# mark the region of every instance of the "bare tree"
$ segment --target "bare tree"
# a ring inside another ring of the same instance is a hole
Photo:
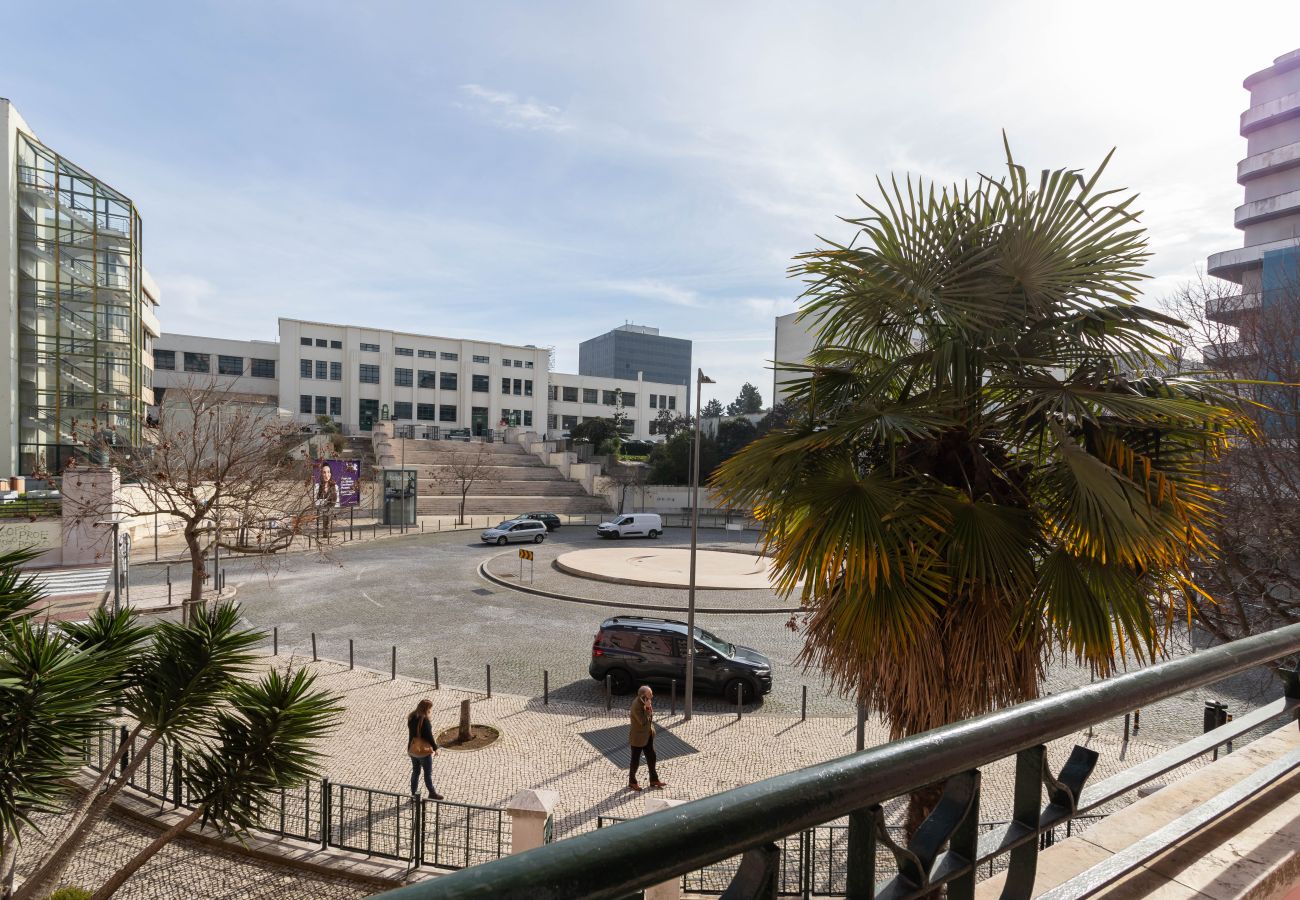
[[[300,429],[263,406],[234,401],[227,390],[211,383],[196,383],[188,387],[169,389],[155,428],[147,429],[148,443],[140,448],[122,445],[110,429],[74,425],[74,437],[81,437],[93,462],[116,468],[126,488],[117,497],[122,516],[169,516],[180,522],[191,565],[189,598],[182,606],[185,618],[203,595],[207,556],[214,546],[238,553],[272,554],[285,549],[314,522],[315,513],[308,466],[294,452],[304,439]],[[98,501],[72,511],[75,517],[95,521],[109,511],[96,508]],[[80,477],[75,466],[65,471],[64,479]]]
[[[612,466],[606,476],[619,488],[619,499],[616,512],[625,512],[627,490],[633,488],[640,489],[645,485],[649,468],[645,463],[634,462],[632,463],[622,463]]]
[[[475,448],[451,453],[448,460],[434,476],[435,482],[453,487],[459,493],[458,524],[464,524],[466,500],[474,485],[499,480],[495,464],[495,457],[486,444],[479,443]]]
[[[1236,379],[1230,386],[1254,419],[1256,435],[1242,435],[1229,452],[1214,463],[1220,470],[1216,480],[1223,486],[1222,514],[1216,536],[1221,558],[1200,568],[1198,579],[1217,602],[1191,599],[1192,614],[1217,641],[1228,641],[1300,620],[1300,284],[1293,279],[1255,293],[1234,285],[1201,277],[1183,287],[1165,303],[1188,326],[1182,341],[1189,351],[1185,364],[1224,373]]]

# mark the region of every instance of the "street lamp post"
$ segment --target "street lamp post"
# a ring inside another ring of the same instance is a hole
[[[691,509],[691,528],[688,593],[688,623],[684,710],[684,720],[692,719],[693,708],[695,657],[695,606],[698,515],[698,495],[700,460],[701,421],[700,417],[702,385],[716,383],[701,371],[697,370],[697,390],[692,458]]]
[[[119,538],[121,519],[114,519],[94,523],[97,525],[110,527],[112,531],[113,555],[113,605],[112,610],[115,615],[119,612],[121,604],[121,575],[120,542]]]

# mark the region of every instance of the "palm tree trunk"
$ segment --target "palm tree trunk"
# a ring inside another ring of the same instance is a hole
[[[91,895],[91,900],[108,900],[123,884],[164,846],[186,830],[202,815],[205,807],[201,806],[191,812],[183,819],[161,834],[116,872],[97,890]]]
[[[35,900],[48,895],[85,839],[121,789],[131,778],[161,737],[157,732],[153,732],[136,753],[118,779],[111,781],[103,792],[89,795],[91,801],[78,811],[81,817],[68,825],[62,836],[46,853],[37,867],[14,896],[14,900]]]

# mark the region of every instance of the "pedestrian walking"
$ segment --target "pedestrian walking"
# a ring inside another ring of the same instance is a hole
[[[429,717],[433,705],[431,700],[424,698],[408,716],[408,743],[407,750],[412,766],[410,785],[410,793],[413,799],[418,798],[418,790],[421,773],[430,799],[437,800],[445,799],[436,790],[432,780],[432,757],[438,752]]]
[[[642,789],[637,780],[637,773],[642,753],[644,752],[650,777],[650,788],[666,788],[666,784],[659,779],[654,744],[655,727],[653,721],[653,692],[649,686],[640,686],[632,703],[630,714],[629,743],[631,750],[631,760],[629,776],[629,789],[635,791]]]

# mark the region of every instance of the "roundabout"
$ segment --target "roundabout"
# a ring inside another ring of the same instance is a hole
[[[658,546],[579,549],[563,553],[554,560],[555,568],[570,575],[614,583],[669,588],[683,588],[689,586],[690,564],[690,549]],[[700,549],[696,554],[696,589],[723,590],[771,590],[773,578],[769,558],[750,552]]]

